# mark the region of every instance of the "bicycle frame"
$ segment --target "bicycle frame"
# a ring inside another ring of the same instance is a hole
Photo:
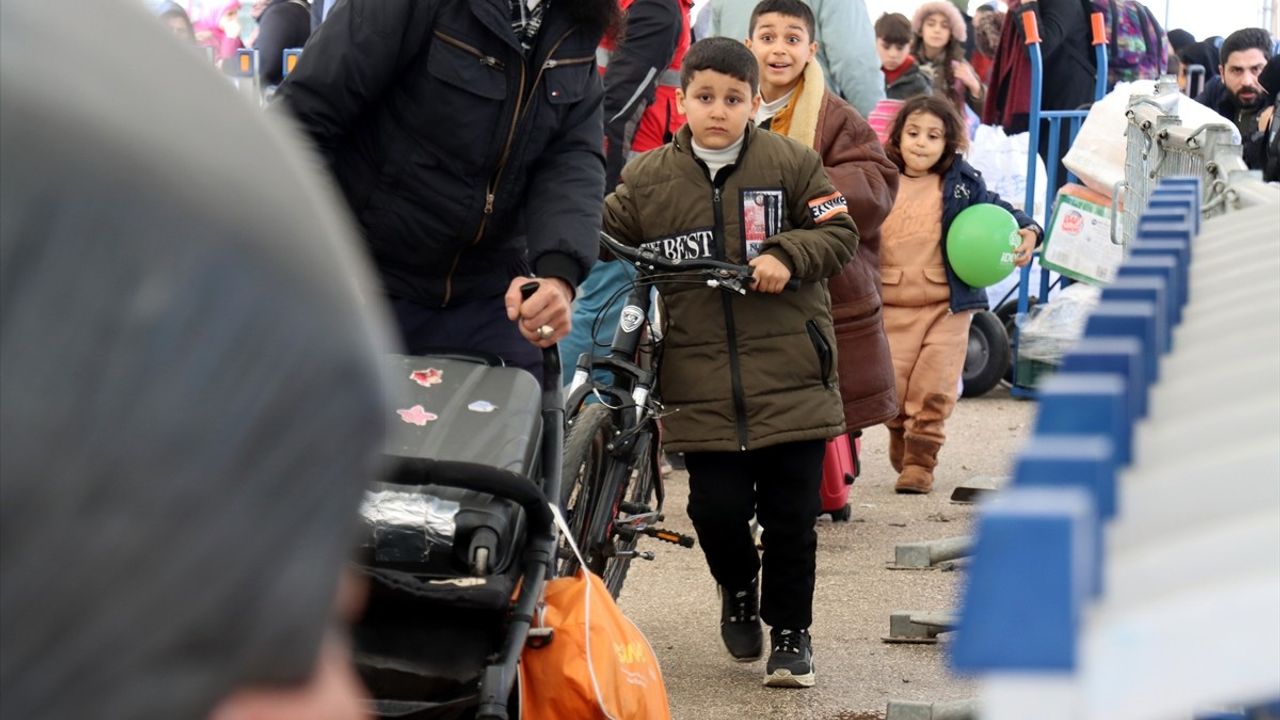
[[[567,410],[571,415],[588,394],[606,394],[619,404],[630,404],[635,410],[627,427],[622,428],[625,434],[638,428],[644,422],[646,410],[657,378],[657,372],[641,367],[637,360],[640,344],[652,305],[652,295],[649,285],[644,283],[643,275],[629,291],[620,314],[620,321],[607,356],[596,356],[590,351],[580,354],[568,392]],[[591,381],[592,372],[597,369],[610,371],[614,380],[607,385]]]

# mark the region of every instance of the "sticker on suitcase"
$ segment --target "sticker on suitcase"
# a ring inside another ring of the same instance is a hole
[[[499,407],[488,401],[484,400],[478,400],[469,404],[466,408],[470,411],[480,413],[490,413],[496,411]]]
[[[428,423],[439,419],[437,415],[426,411],[422,405],[415,405],[410,408],[396,410],[397,413],[405,423],[424,426]]]
[[[410,373],[410,379],[416,383],[424,387],[429,387],[443,383],[443,374],[441,370],[434,368],[428,368],[423,370],[416,370]]]

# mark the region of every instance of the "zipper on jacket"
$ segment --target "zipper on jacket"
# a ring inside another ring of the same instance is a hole
[[[489,218],[492,214],[496,197],[496,190],[508,160],[516,129],[529,109],[525,105],[525,81],[527,69],[527,64],[522,54],[520,65],[520,73],[518,93],[506,141],[497,166],[487,185],[483,216],[472,241],[457,252],[445,281],[445,291],[442,307],[447,306],[452,296],[452,278],[458,267],[462,254],[468,249],[477,245],[482,238]],[[555,67],[557,61],[549,59],[543,63],[527,95],[531,97],[541,79],[544,71],[549,67]],[[573,32],[572,27],[558,39],[548,53],[548,59]],[[451,42],[465,50],[478,51],[459,41]],[[445,36],[436,33],[443,41],[450,42]],[[559,61],[559,64],[566,64],[570,61]]]
[[[746,451],[748,435],[745,401],[740,372],[740,358],[737,344],[736,329],[731,296],[727,293],[721,292],[721,296],[725,318],[728,343],[732,391],[735,411],[738,438],[740,450]],[[722,187],[718,173],[713,182],[714,233],[717,243],[717,252],[721,260],[727,260],[724,236],[724,218],[722,200]]]
[[[500,59],[486,54],[477,48],[467,43],[444,34],[437,30],[432,33],[443,42],[460,49],[476,57],[480,63],[496,70],[501,70],[505,69],[505,65]]]

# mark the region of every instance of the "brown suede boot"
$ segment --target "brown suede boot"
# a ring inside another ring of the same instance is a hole
[[[903,469],[904,439],[904,429],[901,427],[896,427],[886,426],[889,433],[889,460],[895,472],[901,473]]]
[[[895,486],[896,493],[928,494],[931,490],[933,483],[933,471],[937,463],[937,455],[941,447],[941,443],[916,437],[906,436],[903,460],[903,468]]]

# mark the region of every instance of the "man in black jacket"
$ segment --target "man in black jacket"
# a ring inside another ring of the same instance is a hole
[[[256,0],[253,6],[253,13],[258,25],[253,46],[259,53],[260,73],[263,86],[274,86],[280,83],[284,74],[283,61],[283,50],[303,47],[311,33],[311,9],[305,0]]]
[[[572,293],[596,258],[604,179],[601,85],[595,62],[595,48],[616,11],[613,0],[349,0],[336,4],[276,94],[321,150],[361,227],[410,354],[446,347],[484,351],[537,373],[541,348],[549,346],[569,332]],[[542,278],[538,292],[523,302],[518,289],[532,277]]]
[[[1261,28],[1246,28],[1232,33],[1224,41],[1220,50],[1220,83],[1210,83],[1196,100],[1213,109],[1233,123],[1239,129],[1244,152],[1244,161],[1250,169],[1263,169],[1267,155],[1266,133],[1259,128],[1259,116],[1272,100],[1260,82],[1260,76],[1272,54],[1272,43],[1269,33]]]

